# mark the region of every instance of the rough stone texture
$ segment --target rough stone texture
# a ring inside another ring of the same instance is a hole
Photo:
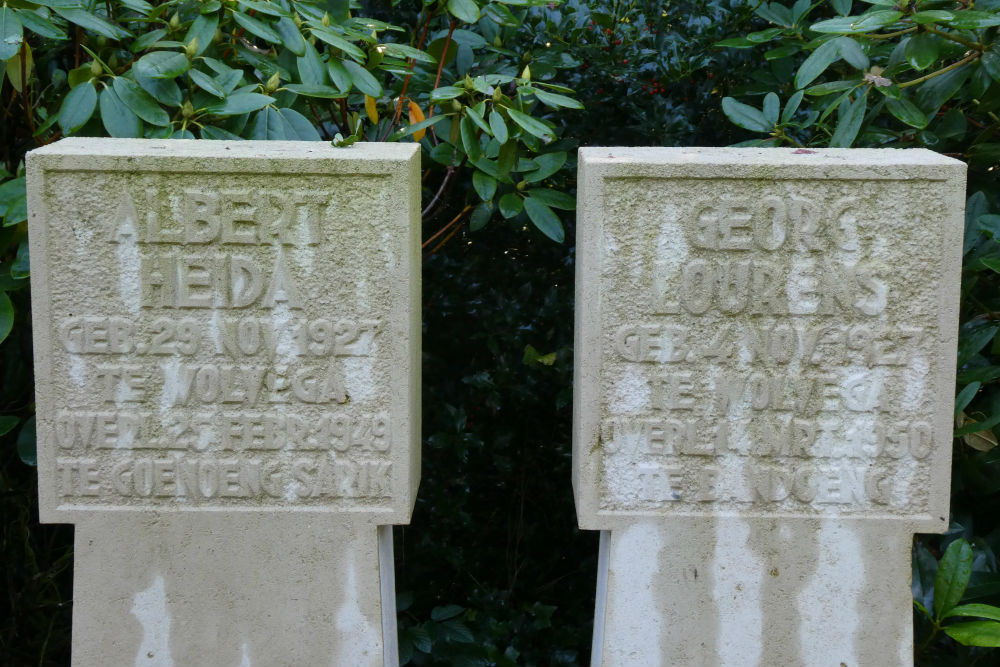
[[[592,148],[580,152],[574,453],[574,484],[580,527],[605,530],[595,631],[595,664],[748,665],[907,664],[911,631],[891,629],[881,642],[845,628],[909,615],[907,538],[914,531],[943,531],[947,524],[965,165],[925,150],[644,149]],[[826,626],[790,609],[836,602],[844,623]],[[696,577],[684,568],[700,562],[712,571]],[[770,618],[798,624],[776,634]],[[877,611],[848,613],[878,599]],[[732,583],[730,603],[721,592]],[[891,534],[883,545],[869,540]]]
[[[307,142],[210,142],[68,139],[29,153],[28,163],[41,520],[79,524],[74,664],[169,664],[135,652],[143,619],[117,624],[142,610],[175,665],[390,664],[395,660],[394,602],[390,576],[375,557],[379,533],[382,554],[391,553],[391,533],[378,527],[408,522],[420,475],[420,328],[419,149],[412,145],[361,144],[345,149]]]

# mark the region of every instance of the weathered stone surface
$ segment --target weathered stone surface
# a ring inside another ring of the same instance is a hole
[[[943,531],[947,525],[958,298],[966,165],[926,150],[581,149],[578,205],[577,306],[573,480],[580,526],[602,532],[593,654],[593,665],[848,667],[912,664],[909,544],[914,531]]]
[[[27,155],[41,520],[77,524],[73,651],[73,667],[132,665],[139,667],[391,665],[397,661],[391,525],[409,522],[420,471],[420,287],[419,148],[413,145],[359,144],[345,150],[307,142],[209,142],[67,139]]]
[[[354,513],[384,524],[407,521],[419,476],[419,206],[418,153],[413,147],[373,144],[341,149],[315,143],[194,142],[72,139],[32,152],[28,159],[42,520],[66,522],[93,510],[276,509]]]
[[[944,528],[947,515],[963,198],[964,164],[924,150],[582,149],[578,240],[575,457],[574,484],[582,527],[608,529],[626,517],[691,515],[897,517],[924,531]]]

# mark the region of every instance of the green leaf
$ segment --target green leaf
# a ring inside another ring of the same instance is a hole
[[[299,29],[292,20],[286,17],[282,17],[275,25],[275,29],[281,38],[281,43],[290,51],[297,56],[304,55],[306,42]]]
[[[915,102],[918,107],[929,115],[935,114],[941,106],[961,89],[972,70],[968,64],[935,77],[919,85],[915,97]]]
[[[728,119],[736,125],[745,129],[761,132],[770,132],[774,127],[769,124],[761,111],[753,107],[737,101],[731,97],[724,97],[722,100],[722,108]]]
[[[913,22],[920,25],[938,23],[950,21],[954,18],[954,13],[949,11],[941,10],[927,10],[917,12],[911,15]]]
[[[239,4],[251,10],[268,15],[278,17],[290,17],[289,12],[281,7],[276,2],[251,0],[239,0]]]
[[[226,93],[211,76],[196,69],[190,69],[188,74],[194,84],[206,92],[218,98],[224,98]]]
[[[382,87],[378,80],[366,69],[362,66],[350,60],[345,60],[342,64],[349,73],[354,84],[362,93],[378,98],[382,95]]]
[[[252,34],[272,44],[279,44],[283,42],[281,36],[270,23],[257,19],[238,11],[233,11],[232,16],[236,23]]]
[[[501,145],[497,159],[497,172],[496,176],[500,181],[507,182],[511,182],[510,175],[517,158],[518,146],[518,141],[512,138]]]
[[[854,39],[850,37],[840,37],[833,40],[836,45],[840,57],[855,68],[863,70],[868,68],[870,63],[869,59],[859,43]]]
[[[734,37],[722,40],[715,43],[714,46],[718,47],[737,48],[749,48],[754,46],[758,43],[743,37]]]
[[[184,40],[185,45],[189,44],[193,39],[197,39],[198,43],[195,55],[200,55],[211,45],[219,23],[219,16],[215,13],[209,14],[200,14],[194,20],[189,28]]]
[[[63,131],[64,135],[70,135],[85,124],[92,116],[97,104],[98,99],[97,92],[92,82],[87,81],[73,88],[64,99],[59,112],[58,122]]]
[[[18,425],[20,421],[18,417],[11,415],[0,416],[0,436],[5,435],[11,431]]]
[[[202,127],[201,132],[201,139],[218,140],[243,140],[243,138],[224,129],[207,125]]]
[[[529,196],[524,201],[524,208],[532,222],[541,232],[554,241],[561,244],[565,238],[565,233],[560,219],[552,210],[549,206]]]
[[[994,81],[1000,81],[1000,51],[994,48],[984,52],[981,59],[982,66]]]
[[[536,188],[527,191],[525,194],[529,197],[552,208],[556,208],[566,210],[574,210],[576,207],[576,201],[574,197],[564,192],[546,188]]]
[[[132,72],[135,82],[158,102],[171,107],[177,107],[182,105],[182,94],[176,81],[171,79],[155,79],[142,76],[140,73]]]
[[[511,218],[519,214],[523,209],[523,202],[520,196],[513,192],[509,192],[501,197],[499,201],[499,209],[504,218]]]
[[[996,621],[1000,621],[1000,607],[984,604],[965,604],[967,605],[955,606],[941,618],[956,617],[976,617],[990,619]]]
[[[933,605],[935,618],[940,619],[958,603],[966,589],[971,575],[973,556],[972,550],[968,542],[960,538],[953,541],[946,550],[940,561],[935,582],[935,591]]]
[[[30,254],[29,241],[26,239],[20,242],[16,253],[15,260],[11,266],[10,270],[10,274],[13,279],[21,279],[30,277]]]
[[[867,91],[858,96],[854,101],[846,100],[841,103],[838,112],[838,123],[830,142],[831,147],[849,148],[857,136],[864,119],[867,103]]]
[[[475,107],[467,107],[465,108],[467,116],[480,128],[486,136],[492,136],[492,131],[490,127],[484,119],[480,110],[485,105],[481,103]]]
[[[438,59],[423,51],[404,44],[393,43],[389,42],[381,45],[386,56],[403,59],[413,59],[419,62],[424,62],[432,64],[436,64]]]
[[[475,208],[470,217],[470,231],[474,232],[483,228],[489,221],[492,216],[493,208],[491,202],[483,202]]]
[[[478,6],[474,0],[448,0],[447,6],[449,13],[465,23],[475,23],[480,18],[480,11]]]
[[[494,109],[490,111],[489,122],[493,135],[496,139],[498,143],[502,145],[506,143],[508,138],[508,130],[505,122],[501,114]]]
[[[962,411],[966,408],[975,396],[981,386],[981,382],[972,382],[963,388],[956,397],[955,402],[954,416],[957,418]]]
[[[22,462],[30,466],[37,466],[36,429],[36,419],[33,414],[22,426],[17,439],[16,446],[19,457]]]
[[[0,292],[0,343],[6,339],[13,327],[14,321],[14,310],[12,302],[6,292]]]
[[[482,171],[477,169],[473,174],[473,185],[481,200],[485,202],[491,201],[495,194],[497,187],[497,181],[494,177],[487,174]]]
[[[464,611],[464,607],[452,604],[450,605],[434,607],[431,611],[431,619],[435,621],[440,622],[456,617]]]
[[[782,123],[789,123],[793,118],[800,105],[804,95],[804,91],[800,90],[791,96],[785,106],[780,119]]]
[[[487,15],[491,20],[499,25],[506,27],[516,27],[520,25],[518,20],[511,11],[502,4],[495,2],[491,2],[483,9],[483,13]]]
[[[161,126],[170,126],[170,117],[159,105],[156,100],[132,80],[121,77],[116,77],[113,82],[114,89],[121,101],[141,119],[154,125]]]
[[[458,121],[456,117],[451,122],[459,122],[462,142],[464,149],[470,160],[475,161],[482,153],[481,145],[479,141],[477,129],[474,122],[467,116]]]
[[[67,34],[60,28],[46,18],[44,18],[34,11],[24,9],[22,10],[17,10],[17,16],[24,27],[38,35],[50,39],[63,40],[67,39]]]
[[[904,54],[908,63],[916,70],[921,71],[931,66],[938,59],[940,44],[940,40],[934,35],[927,33],[918,33],[907,40],[904,50]]]
[[[547,142],[553,140],[554,136],[552,132],[545,124],[529,115],[512,108],[507,109],[508,114],[513,121],[523,129],[529,133]]]
[[[115,40],[131,36],[130,32],[91,14],[84,9],[75,7],[71,8],[52,7],[55,12],[65,19],[87,30],[110,39]]]
[[[795,89],[801,89],[808,85],[827,69],[830,65],[840,59],[841,54],[836,40],[831,40],[822,44],[811,53],[800,66],[795,77]]]
[[[330,29],[322,26],[310,26],[311,33],[319,39],[336,48],[358,61],[364,61],[367,55],[359,47]]]
[[[780,105],[780,101],[776,93],[770,91],[765,97],[763,101],[763,107],[762,112],[766,122],[772,126],[777,124],[779,119]]]
[[[100,93],[100,110],[102,122],[110,136],[118,138],[139,138],[143,137],[142,128],[142,121],[121,100],[113,87],[107,87]]]
[[[943,631],[958,642],[967,646],[992,647],[1000,647],[1000,623],[993,621],[973,621],[943,627]]]
[[[327,64],[327,72],[330,77],[330,79],[341,92],[346,93],[352,88],[353,82],[349,73],[343,65],[341,61],[331,57]]]
[[[276,110],[281,117],[286,127],[286,134],[289,138],[304,141],[321,141],[322,139],[314,125],[305,116],[291,108],[280,108]]]
[[[137,75],[155,79],[173,79],[187,71],[190,65],[186,56],[182,53],[167,51],[156,51],[143,56],[133,65],[134,71]]]
[[[0,7],[0,60],[6,60],[17,54],[23,41],[23,27],[14,10],[5,4]]]
[[[962,30],[973,30],[1000,25],[1000,14],[993,12],[970,10],[963,10],[954,13],[953,18],[945,22],[952,27]]]
[[[242,92],[231,95],[221,102],[216,104],[211,105],[205,108],[205,112],[218,116],[227,116],[238,115],[255,111],[275,102],[275,98],[259,93]]]
[[[989,343],[993,340],[1000,326],[989,321],[990,320],[971,320],[962,324],[959,331],[958,356],[958,368],[962,367],[967,363]]]
[[[451,99],[458,97],[466,92],[464,88],[453,86],[442,86],[431,91],[430,98],[434,102]]]
[[[339,99],[344,98],[348,95],[330,86],[322,85],[292,84],[288,84],[284,87],[290,91],[302,96],[329,99]]]
[[[532,92],[538,100],[550,107],[556,109],[563,107],[575,109],[583,109],[584,105],[577,100],[566,96],[542,91],[534,88]]]
[[[326,68],[317,50],[310,44],[306,42],[303,48],[303,54],[296,58],[296,62],[301,84],[321,86],[327,84]]]
[[[565,163],[568,155],[564,152],[555,152],[536,156],[534,162],[538,165],[538,169],[526,173],[523,179],[529,183],[539,182],[559,171]]]
[[[909,100],[904,97],[899,99],[886,99],[886,106],[891,114],[906,124],[921,130],[927,126],[928,120],[924,113]]]

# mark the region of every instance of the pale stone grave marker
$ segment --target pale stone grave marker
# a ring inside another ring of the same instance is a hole
[[[925,150],[662,149],[589,148],[580,151],[574,447],[574,487],[581,528],[602,530],[593,665],[656,665],[850,667],[912,664],[910,545],[914,531],[942,532],[947,526],[965,164]]]
[[[76,524],[73,666],[237,667],[388,665],[397,662],[391,524],[408,523],[419,478],[420,321],[419,150],[416,145],[360,144],[344,150],[317,143],[67,139],[28,154],[28,170],[41,520]]]

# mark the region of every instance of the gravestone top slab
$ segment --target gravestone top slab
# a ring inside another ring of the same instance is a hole
[[[580,523],[583,528],[610,529],[645,516],[701,516],[899,519],[919,530],[943,530],[947,522],[964,196],[965,164],[926,150],[847,149],[581,148],[578,213],[574,484]]]
[[[359,144],[343,150],[315,142],[244,142],[66,139],[28,154],[28,169],[41,513],[43,521],[72,522],[90,513],[114,511],[253,511],[334,512],[381,524],[408,522],[419,477],[420,330],[419,149],[415,145]]]

